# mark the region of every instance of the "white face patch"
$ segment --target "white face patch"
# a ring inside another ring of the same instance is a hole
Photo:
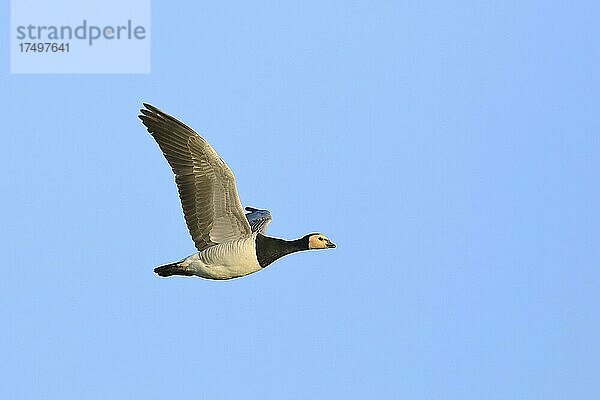
[[[316,234],[309,237],[309,249],[322,249],[335,247],[335,245],[324,235],[320,234]]]

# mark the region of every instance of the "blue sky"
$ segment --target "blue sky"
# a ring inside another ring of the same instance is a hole
[[[600,154],[598,4],[593,2],[261,2],[193,3],[178,1],[152,3],[152,73],[147,75],[9,75],[8,40],[0,41],[4,61],[0,71],[3,143],[0,147],[1,205],[0,354],[0,398],[93,399],[231,399],[382,398],[423,399],[543,399],[592,398],[600,395],[600,330],[598,249]],[[292,255],[249,277],[225,282],[180,278],[160,279],[151,272],[154,266],[179,259],[195,251],[182,217],[171,173],[157,147],[135,116],[145,100],[182,119],[204,136],[235,171],[242,204],[271,209],[274,219],[268,232],[289,239],[320,230],[339,245],[335,250]],[[9,12],[5,5],[1,17],[7,23]]]

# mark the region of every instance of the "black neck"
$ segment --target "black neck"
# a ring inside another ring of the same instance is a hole
[[[304,237],[296,240],[289,241],[277,238],[274,238],[258,234],[256,240],[256,253],[259,264],[263,268],[267,266],[276,260],[286,255],[303,250],[308,250],[308,238]]]

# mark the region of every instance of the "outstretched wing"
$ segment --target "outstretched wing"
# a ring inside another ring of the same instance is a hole
[[[252,207],[245,207],[245,210],[250,212],[246,214],[246,218],[247,218],[251,228],[252,232],[259,232],[263,234],[265,233],[267,227],[272,219],[270,212],[266,210],[257,209]]]
[[[139,117],[158,144],[174,173],[186,223],[197,249],[201,251],[210,246],[250,235],[252,231],[243,211],[237,192],[234,175],[227,165],[207,142],[190,128],[181,122],[151,105],[144,103],[145,110],[141,108]]]

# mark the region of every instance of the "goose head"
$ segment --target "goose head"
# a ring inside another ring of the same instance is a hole
[[[314,233],[306,236],[308,240],[308,249],[318,249],[335,248],[336,246],[331,240],[324,235],[320,233]]]

